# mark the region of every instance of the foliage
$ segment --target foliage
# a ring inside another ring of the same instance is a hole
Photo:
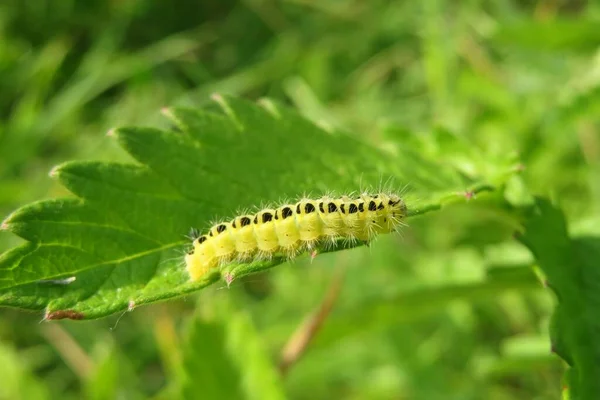
[[[600,385],[597,379],[600,363],[600,346],[595,333],[600,331],[600,327],[597,314],[600,303],[600,271],[597,265],[597,257],[600,253],[600,238],[596,236],[581,236],[571,239],[568,234],[563,216],[560,211],[543,199],[537,199],[535,203],[528,211],[525,224],[525,232],[521,239],[532,251],[547,277],[547,284],[556,292],[559,302],[555,312],[551,333],[553,341],[553,350],[569,363],[572,368],[568,375],[568,382],[573,390],[572,398],[595,398],[600,392]]]
[[[181,263],[188,241],[182,240],[190,226],[209,226],[211,215],[223,215],[236,207],[247,208],[261,200],[274,201],[283,194],[295,199],[312,188],[348,193],[366,183],[373,188],[382,173],[395,171],[399,164],[405,174],[396,177],[401,181],[414,181],[434,195],[434,203],[424,207],[431,209],[460,189],[466,188],[469,195],[489,186],[473,177],[465,177],[449,163],[441,164],[424,160],[412,149],[391,156],[361,144],[350,137],[325,133],[298,116],[271,104],[272,115],[245,102],[230,98],[220,100],[229,117],[212,113],[183,109],[169,110],[170,114],[179,125],[180,133],[147,128],[121,128],[111,133],[143,165],[76,162],[57,167],[51,173],[82,200],[51,200],[24,207],[7,218],[2,226],[30,242],[5,253],[0,262],[0,304],[36,310],[44,307],[46,319],[90,319],[189,292],[215,282],[214,273],[199,283],[191,283]],[[277,259],[273,261],[224,268],[220,274],[237,278],[283,262]],[[418,211],[418,206],[408,204],[411,209]],[[505,171],[501,178],[511,176]]]
[[[551,399],[559,397],[564,369],[564,395],[574,399],[598,399],[597,370],[600,171],[598,41],[600,10],[593,2],[538,2],[534,7],[518,1],[470,2],[267,2],[104,2],[30,3],[9,0],[0,4],[0,211],[5,216],[0,237],[0,306],[0,347],[1,365],[11,384],[0,388],[0,397],[15,398],[117,398],[280,398]],[[337,251],[288,263],[275,262],[230,266],[201,283],[189,284],[180,261],[190,227],[207,228],[211,220],[233,216],[237,210],[310,192],[377,187],[388,178],[405,193],[411,215],[401,235],[382,237],[371,246]],[[334,308],[299,359],[283,370],[276,367],[291,343],[311,331],[300,321],[310,321],[343,275]],[[37,321],[64,318],[84,321]]]

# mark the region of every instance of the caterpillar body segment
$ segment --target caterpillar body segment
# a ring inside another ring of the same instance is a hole
[[[327,245],[329,244],[333,245],[342,235],[345,224],[342,214],[340,212],[340,208],[343,201],[342,199],[337,199],[326,196],[319,201],[318,208],[318,212],[323,225],[323,231],[322,229],[323,239]]]
[[[258,246],[253,221],[255,217],[254,215],[243,215],[235,218],[231,224],[232,231],[231,232],[232,238],[235,244],[235,251],[237,254],[236,260],[242,262],[252,260],[256,253]]]
[[[317,211],[317,201],[306,199],[301,199],[296,205],[295,215],[296,219],[297,229],[299,233],[300,241],[300,245],[304,247],[308,250],[310,250],[314,248],[318,240],[322,237],[323,223]]]
[[[212,243],[212,247],[214,252],[214,255],[218,262],[222,264],[230,262],[235,257],[236,251],[235,243],[231,234],[231,223],[226,222],[213,226],[209,231],[209,239]]]
[[[296,256],[300,250],[301,246],[301,238],[294,212],[295,205],[286,204],[278,208],[275,212],[275,228],[280,247],[280,251],[289,258],[292,258]]]
[[[275,210],[271,209],[265,209],[258,212],[253,220],[254,224],[254,231],[257,243],[257,251],[259,259],[270,259],[274,254],[278,252],[280,246],[275,226],[274,220]]]

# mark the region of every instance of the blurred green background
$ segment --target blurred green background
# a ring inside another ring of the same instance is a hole
[[[591,1],[530,0],[444,1],[279,0],[207,1],[3,0],[0,4],[0,215],[5,216],[26,202],[69,194],[47,175],[55,164],[74,159],[131,161],[105,134],[111,127],[134,124],[165,126],[159,109],[171,105],[205,106],[214,92],[236,94],[253,100],[266,96],[291,104],[314,121],[350,131],[377,145],[400,139],[408,132],[425,135],[434,128],[448,129],[489,153],[517,153],[525,167],[522,177],[510,182],[506,197],[535,192],[556,199],[565,211],[573,231],[597,230],[600,220],[600,5]],[[216,356],[190,345],[202,340],[207,326],[220,325],[214,311],[233,307],[249,315],[259,337],[276,365],[282,348],[304,318],[316,310],[339,278],[342,282],[333,314],[350,315],[356,310],[355,326],[331,323],[281,379],[289,399],[559,399],[564,364],[549,351],[548,324],[555,299],[533,277],[530,254],[511,238],[516,225],[491,195],[412,220],[404,235],[384,238],[373,246],[296,262],[234,284],[230,289],[214,286],[186,299],[140,308],[131,313],[91,322],[38,323],[43,316],[4,309],[0,310],[0,398],[208,398],[200,391],[186,391],[186,377],[196,370],[210,370]],[[18,238],[0,230],[0,252],[20,243]]]

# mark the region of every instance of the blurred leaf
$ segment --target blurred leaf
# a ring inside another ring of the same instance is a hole
[[[51,398],[49,391],[28,369],[24,364],[15,350],[8,346],[0,342],[0,376],[2,376],[2,383],[0,386],[0,399],[26,400],[29,399],[47,399]]]
[[[536,198],[535,205],[528,209],[524,225],[525,230],[520,240],[529,247],[547,278],[548,285],[556,293],[558,300],[552,323],[551,336],[553,350],[571,366],[569,384],[572,399],[595,399],[600,397],[600,317],[600,237],[587,237],[569,238],[565,219],[561,211],[545,199]]]
[[[358,334],[368,330],[380,328],[399,323],[418,320],[429,316],[447,308],[454,301],[466,301],[473,303],[488,300],[499,296],[503,293],[513,290],[531,291],[539,288],[539,283],[532,275],[515,280],[502,279],[478,283],[458,285],[450,285],[436,288],[424,289],[401,294],[395,297],[369,302],[348,312],[331,318],[315,340],[315,345],[323,346],[338,340],[340,337]]]
[[[198,317],[192,321],[188,334],[183,363],[183,370],[185,378],[181,384],[181,397],[187,399],[281,399],[285,398],[278,374],[262,345],[261,340],[254,328],[249,317],[241,311],[233,311],[229,305],[220,309],[221,314],[212,318]]]
[[[104,354],[101,354],[101,359],[96,361],[95,367],[91,375],[87,381],[85,387],[86,392],[89,399],[108,399],[115,398],[117,393],[117,388],[119,373],[119,366],[116,354],[113,348],[105,345],[102,350]]]
[[[467,176],[449,165],[426,159],[413,150],[400,148],[396,158],[339,133],[327,133],[295,113],[267,102],[264,109],[234,98],[219,99],[224,115],[201,110],[173,109],[168,112],[181,131],[164,131],[152,128],[122,128],[113,133],[121,145],[144,166],[86,162],[71,162],[58,167],[51,174],[81,199],[43,201],[23,207],[5,220],[2,226],[30,242],[5,253],[0,260],[0,304],[29,309],[46,309],[46,319],[74,318],[79,319],[96,318],[151,302],[185,294],[208,285],[219,278],[218,274],[208,275],[202,282],[190,283],[182,265],[182,254],[186,247],[185,233],[192,227],[207,227],[213,217],[232,216],[232,210],[252,207],[267,201],[273,202],[285,197],[296,198],[310,191],[334,191],[346,193],[367,187],[378,188],[382,175],[412,184],[414,195],[428,200],[419,204],[406,198],[413,215],[441,207],[443,202],[466,200],[476,192],[495,189],[474,171]],[[283,257],[271,261],[230,266],[222,271],[231,278],[266,269],[283,262]],[[490,181],[501,184],[505,175],[491,175]]]
[[[87,378],[85,382],[84,389],[88,399],[92,400],[113,399],[118,398],[137,399],[145,398],[139,390],[139,378],[133,370],[130,361],[124,358],[112,341],[106,339],[97,343],[92,355],[94,363],[94,367],[91,373]]]
[[[562,51],[593,50],[597,49],[600,38],[600,22],[591,20],[574,19],[570,20],[535,21],[530,20],[517,23],[507,24],[502,25],[494,35],[494,40],[501,43],[519,46],[527,49],[542,50],[557,50]]]
[[[188,399],[199,399],[208,398],[212,399],[223,398],[237,399],[242,397],[241,389],[237,384],[240,380],[240,373],[228,357],[226,345],[226,326],[216,321],[210,322],[198,317],[192,321],[185,346],[186,350],[183,361],[184,380],[181,384],[181,397]]]

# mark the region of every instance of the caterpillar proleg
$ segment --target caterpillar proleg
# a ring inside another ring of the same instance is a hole
[[[223,222],[215,225],[205,234],[196,236],[193,241],[193,247],[185,256],[186,268],[192,281],[197,281],[212,269],[234,262],[247,262],[271,259],[274,255],[282,255],[291,259],[304,252],[313,250],[320,247],[334,246],[338,240],[370,242],[376,235],[395,231],[402,225],[407,213],[407,207],[399,195],[392,193],[384,193],[372,194],[364,193],[358,196],[344,196],[337,198],[327,196],[317,199],[304,198],[293,204],[285,204],[275,209],[269,208],[263,209],[252,215],[240,215],[228,222]]]

